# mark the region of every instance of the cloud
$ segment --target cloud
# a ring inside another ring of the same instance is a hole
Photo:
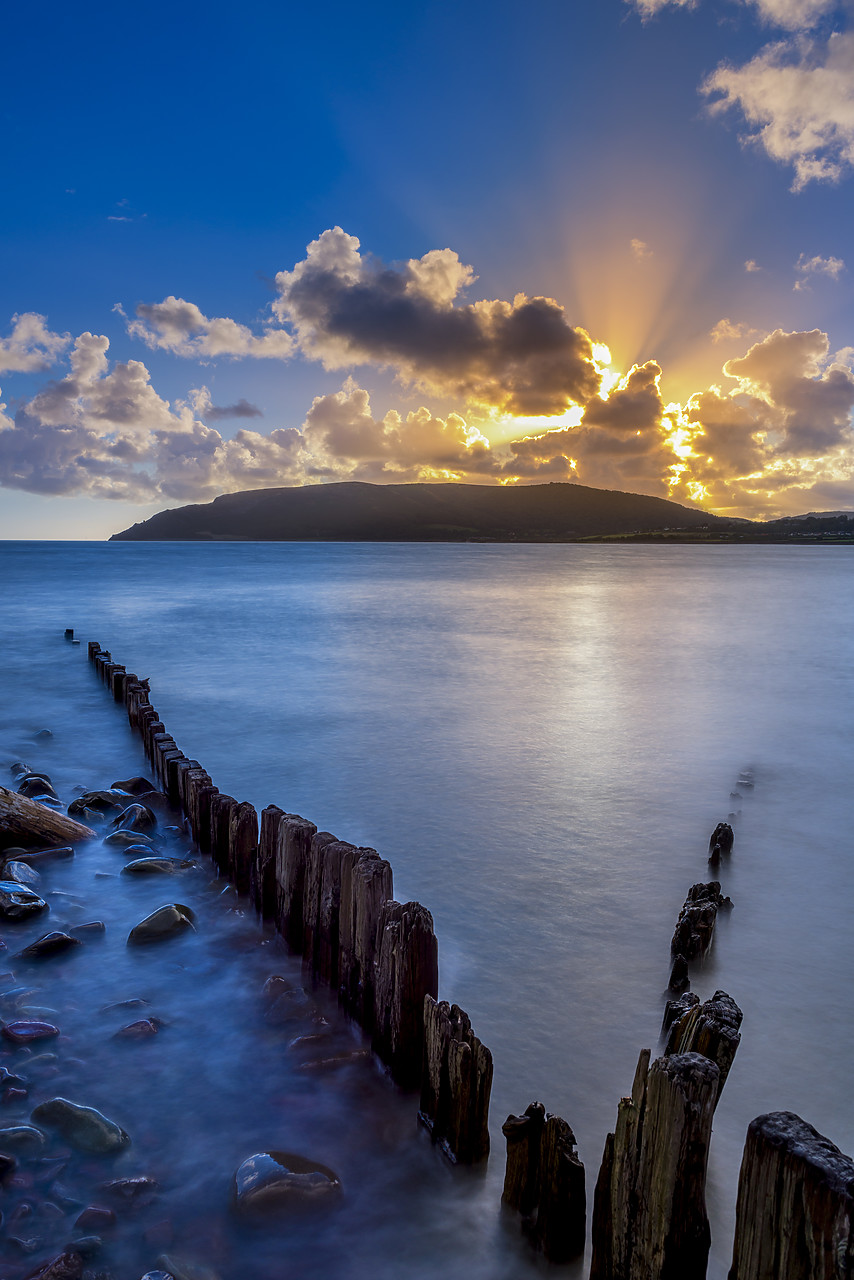
[[[228,318],[207,318],[195,304],[170,295],[161,302],[152,304],[141,303],[136,308],[136,319],[126,322],[130,335],[143,341],[152,349],[163,349],[178,355],[203,359],[222,356],[285,359],[294,353],[294,339],[283,329],[269,325],[261,335],[254,334],[248,327]],[[115,310],[124,315],[120,304],[116,304]]]
[[[762,269],[754,259],[747,259],[744,264],[744,270],[748,273],[753,273],[761,271]]]
[[[210,421],[218,421],[232,419],[245,419],[260,418],[264,416],[263,412],[260,408],[241,397],[236,403],[228,406],[214,406],[207,386],[190,391],[188,398],[196,414],[201,418]]]
[[[648,244],[642,240],[633,237],[630,242],[633,255],[639,261],[652,257],[653,253]]]
[[[650,18],[665,8],[675,7],[686,8],[694,8],[697,0],[625,0],[636,8],[644,19]]]
[[[308,246],[306,259],[275,277],[279,296],[273,307],[278,319],[293,326],[301,352],[332,370],[367,364],[393,369],[402,380],[423,390],[517,414],[556,415],[598,393],[600,378],[587,332],[569,325],[562,307],[550,298],[518,296],[511,302],[496,300],[458,303],[458,293],[476,278],[451,249],[433,250],[421,258],[390,266],[359,252],[359,240],[337,227],[326,231]]]
[[[800,276],[793,286],[794,291],[801,291],[809,288],[809,278],[815,276],[825,276],[837,282],[846,265],[843,260],[835,257],[822,258],[818,255],[808,258],[802,253],[795,265],[795,270]]]
[[[749,326],[746,322],[732,322],[728,317],[724,317],[716,323],[710,331],[710,335],[714,343],[733,341],[757,336],[758,331]]]
[[[60,335],[49,330],[44,316],[31,312],[13,315],[12,320],[12,332],[8,338],[0,339],[0,373],[30,372],[41,371],[50,367],[71,342],[69,334]]]
[[[810,30],[824,16],[836,8],[837,0],[742,0],[754,7],[763,21],[790,31]],[[645,20],[666,8],[694,8],[698,0],[625,0],[636,8]]]
[[[700,90],[710,101],[710,111],[718,114],[731,108],[739,109],[751,130],[744,140],[761,145],[771,158],[794,168],[793,191],[799,191],[812,181],[836,182],[854,163],[854,33],[833,33],[825,42],[800,37],[767,45],[751,61],[740,67],[721,65],[703,83]]]

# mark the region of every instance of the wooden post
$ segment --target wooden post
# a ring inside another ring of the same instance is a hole
[[[229,848],[228,863],[229,871],[239,892],[244,895],[249,893],[252,866],[255,860],[258,842],[258,820],[255,808],[249,802],[240,802],[231,811],[229,825]]]
[[[277,897],[276,918],[279,931],[293,951],[302,954],[304,947],[303,905],[305,892],[306,867],[312,839],[317,830],[315,825],[296,815],[289,815],[280,823],[276,854],[276,887]]]
[[[739,1179],[733,1261],[728,1280],[846,1280],[854,1274],[854,1162],[797,1115],[790,1112],[774,1112],[759,1116],[749,1124]]]
[[[732,902],[720,894],[720,881],[694,884],[689,891],[679,916],[671,944],[672,955],[681,955],[687,960],[701,958],[707,951],[711,943],[718,910],[722,907],[732,907]]]
[[[379,1056],[389,1065],[394,1079],[404,1087],[415,1088],[420,1084],[424,1053],[424,1004],[427,994],[435,998],[438,991],[438,953],[432,917],[427,909],[417,902],[402,904],[392,900],[383,904],[378,929],[375,987],[376,1025],[373,1041]]]
[[[726,992],[717,990],[711,999],[701,1004],[695,999],[681,1016],[672,1021],[664,1054],[695,1052],[699,1053],[715,1062],[720,1073],[715,1104],[716,1106],[733,1062],[740,1040],[740,1029],[743,1018],[742,1010]]]
[[[276,886],[275,875],[276,853],[280,824],[286,815],[277,805],[269,805],[263,809],[260,818],[260,828],[257,851],[250,875],[250,896],[258,914],[265,918],[274,918],[276,906]]]
[[[558,1115],[547,1115],[542,1135],[539,1186],[539,1206],[535,1234],[546,1258],[555,1263],[567,1262],[583,1253],[586,1239],[586,1196],[584,1167],[578,1156],[575,1137],[568,1123]]]
[[[719,1076],[717,1065],[699,1054],[690,1053],[661,1058],[649,1065],[649,1049],[640,1054],[631,1097],[620,1101],[615,1132],[608,1135],[594,1198],[593,1247],[590,1280],[704,1280],[711,1240],[705,1206],[705,1179],[712,1119]]]
[[[423,1002],[424,1053],[419,1117],[445,1153],[453,1162],[476,1163],[489,1157],[488,1113],[493,1071],[492,1055],[473,1032],[469,1018],[457,1005],[439,1002],[428,992]],[[378,989],[378,1008],[381,996]]]
[[[349,846],[341,865],[338,984],[340,997],[345,1008],[370,1034],[376,1028],[375,1005],[375,968],[378,927],[384,903],[393,897],[393,880],[391,865],[370,848]]]
[[[218,793],[211,798],[210,815],[210,852],[216,865],[223,874],[228,875],[230,870],[230,835],[231,815],[237,804],[233,797]]]

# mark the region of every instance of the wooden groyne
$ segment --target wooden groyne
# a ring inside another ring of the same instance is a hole
[[[392,867],[375,849],[349,843],[274,804],[258,811],[219,790],[202,765],[182,752],[151,702],[149,684],[90,641],[89,659],[139,735],[161,792],[141,778],[114,784],[143,806],[179,809],[198,847],[276,929],[316,980],[332,987],[345,1011],[363,1027],[395,1082],[420,1094],[419,1118],[441,1150],[456,1164],[483,1165],[489,1154],[488,1116],[494,1063],[463,1009],[438,999],[438,946],[430,913],[421,903],[394,900]],[[690,989],[689,963],[702,960],[712,942],[718,913],[733,906],[716,880],[690,887],[670,945],[673,960],[662,1057],[642,1049],[631,1094],[620,1101],[615,1129],[607,1138],[594,1196],[590,1280],[705,1280],[710,1242],[704,1187],[713,1117],[740,1040],[742,1012],[723,990],[703,1003]],[[798,1116],[772,1112],[750,1124],[740,1178],[731,1280],[854,1280],[854,1164]],[[534,1102],[502,1127],[507,1146],[503,1202],[516,1213],[533,1244],[552,1262],[568,1262],[583,1252],[586,1232],[585,1177],[570,1124]],[[718,866],[733,853],[733,828],[720,822],[709,840],[709,862]],[[74,812],[86,822],[88,796]],[[739,785],[752,790],[752,775],[739,779]]]
[[[489,1152],[488,1113],[492,1078],[492,1055],[472,1032],[469,1018],[456,1005],[438,1004],[438,947],[430,912],[419,902],[400,903],[394,899],[392,866],[374,850],[340,840],[304,818],[270,804],[259,816],[252,805],[220,792],[199,762],[184,755],[151,702],[149,683],[126,669],[95,641],[88,642],[88,657],[115,700],[125,705],[130,725],[139,732],[157,781],[171,804],[181,811],[197,845],[277,929],[293,951],[302,956],[311,975],[337,991],[341,1004],[371,1037],[373,1048],[402,1088],[421,1090],[421,1118],[443,1151],[455,1162],[475,1164],[485,1160]],[[425,1019],[425,1007],[439,1012]]]

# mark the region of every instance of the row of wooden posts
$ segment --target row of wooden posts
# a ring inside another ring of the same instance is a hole
[[[167,731],[150,700],[148,682],[129,672],[95,642],[88,642],[89,657],[116,700],[124,704],[165,794],[185,815],[194,839],[305,961],[314,976],[335,988],[346,1011],[370,1034],[374,1048],[401,1086],[420,1090],[420,1118],[452,1161],[477,1164],[489,1154],[488,1114],[493,1060],[461,1009],[438,999],[438,952],[431,914],[420,903],[394,901],[391,866],[374,849],[354,846],[271,804],[261,812],[220,792],[199,762],[187,758]],[[641,1051],[631,1095],[620,1101],[614,1134],[608,1134],[594,1198],[590,1280],[705,1280],[710,1240],[705,1204],[705,1180],[713,1113],[737,1043],[726,1029],[734,1015],[718,994],[703,1006],[686,1004],[678,1041],[651,1064],[649,1049]],[[749,1127],[739,1182],[734,1253],[728,1280],[854,1280],[854,1163],[795,1114],[777,1111],[757,1118]],[[584,1251],[586,1218],[585,1178],[570,1125],[533,1102],[521,1116],[510,1116],[503,1127],[508,1147],[503,1201],[521,1214],[533,1240],[553,1262],[567,1261]]]

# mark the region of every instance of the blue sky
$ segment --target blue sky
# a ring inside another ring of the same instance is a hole
[[[561,479],[661,495],[747,516],[854,506],[852,168],[854,164],[854,35],[851,5],[819,0],[605,0],[560,3],[303,7],[152,4],[136,10],[94,5],[81,13],[53,3],[7,17],[0,300],[0,537],[101,537],[155,511],[230,490],[346,479],[533,483]]]

